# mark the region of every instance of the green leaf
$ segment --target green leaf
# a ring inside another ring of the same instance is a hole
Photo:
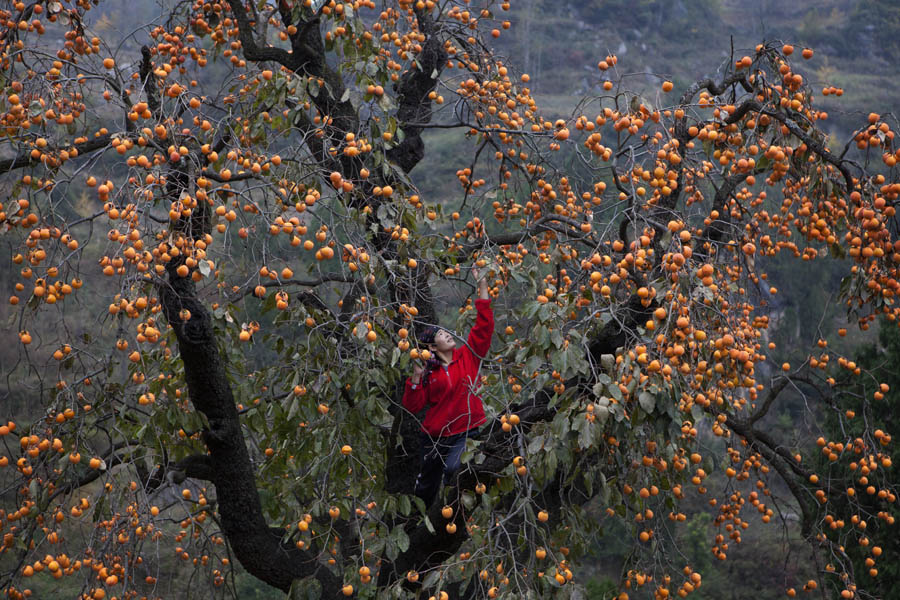
[[[694,403],[691,408],[691,414],[693,418],[695,424],[703,418],[704,414],[702,407]]]
[[[638,399],[641,407],[648,414],[652,413],[655,407],[656,403],[656,399],[654,395],[648,391],[644,390],[640,392]]]
[[[568,350],[565,351],[560,351],[554,352],[551,358],[551,363],[554,369],[558,370],[564,379],[568,376]]]
[[[292,583],[288,595],[288,600],[318,600],[321,598],[322,590],[321,584],[313,576],[300,579],[295,579]]]
[[[538,311],[538,320],[542,322],[548,321],[551,317],[554,309],[556,305],[548,302],[548,303],[540,305]]]
[[[394,347],[391,357],[390,366],[393,368],[397,363],[401,355],[401,351],[400,351],[399,347]]]
[[[562,440],[571,429],[571,423],[566,413],[558,412],[551,423],[551,432],[556,438]]]
[[[607,390],[611,396],[621,403],[623,399],[622,393],[617,384],[613,383],[607,386]]]
[[[755,168],[759,171],[763,171],[767,169],[771,163],[771,159],[764,156],[759,158],[756,162]]]
[[[398,534],[398,546],[402,553],[408,550],[410,543],[409,538],[405,531],[401,528],[397,528]]]
[[[546,480],[548,480],[554,476],[556,472],[558,464],[558,458],[556,452],[548,452],[546,459]]]
[[[430,589],[434,587],[438,582],[441,576],[441,573],[439,569],[433,569],[428,573],[423,582],[423,589]]]
[[[300,406],[300,401],[298,397],[294,396],[292,400],[288,411],[287,420],[291,422],[299,410]]]
[[[554,328],[550,333],[550,340],[557,349],[562,348],[564,343],[564,338],[562,332],[558,328]]]
[[[611,354],[601,354],[601,365],[603,369],[607,372],[615,372],[615,356]]]
[[[276,294],[272,293],[267,295],[260,313],[264,314],[274,309],[276,304]]]
[[[527,360],[525,366],[525,371],[530,373],[539,370],[543,366],[544,362],[541,356],[535,355],[531,355]]]
[[[578,440],[579,446],[583,449],[589,448],[593,445],[594,429],[589,421],[579,416],[578,421],[582,423],[580,429]]]
[[[390,95],[385,94],[380,97],[378,101],[378,105],[386,112],[387,112],[397,107]]]
[[[535,454],[539,451],[544,450],[544,445],[546,439],[544,435],[537,435],[531,439],[527,447],[527,454],[531,455]]]
[[[394,561],[399,554],[397,545],[393,540],[389,539],[386,542],[385,551],[390,561]]]
[[[539,309],[541,304],[535,301],[533,301],[525,304],[522,310],[522,316],[529,319],[534,317]]]
[[[510,492],[514,488],[514,484],[513,480],[509,477],[501,477],[496,480],[497,487],[502,493],[506,493]]]

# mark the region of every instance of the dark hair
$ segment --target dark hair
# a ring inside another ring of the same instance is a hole
[[[442,328],[436,325],[425,325],[417,335],[418,342],[428,345],[434,344],[436,335]],[[421,381],[423,386],[427,385],[430,378],[431,373],[442,366],[442,361],[433,354],[426,362],[424,368]]]
[[[421,343],[428,344],[433,344],[435,340],[436,334],[442,329],[436,325],[428,325],[423,327],[421,331],[418,335],[418,339]]]
[[[434,371],[441,368],[443,365],[442,361],[438,358],[432,355],[426,362],[422,376],[422,379],[421,379],[423,386],[427,385],[431,374]]]

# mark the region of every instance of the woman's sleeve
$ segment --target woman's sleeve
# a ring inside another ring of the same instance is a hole
[[[422,385],[413,386],[410,378],[406,378],[405,391],[402,400],[403,406],[413,414],[417,413],[424,408],[426,401],[426,396],[425,391]]]
[[[494,330],[494,316],[489,299],[476,299],[475,303],[477,314],[475,323],[468,337],[468,346],[478,360],[482,359],[488,352],[490,348],[492,335]]]

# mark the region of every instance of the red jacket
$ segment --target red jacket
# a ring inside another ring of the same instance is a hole
[[[476,322],[468,337],[467,345],[454,349],[451,362],[447,367],[433,369],[425,386],[421,383],[414,388],[410,378],[406,382],[406,387],[402,402],[404,407],[412,413],[419,413],[427,404],[429,408],[422,427],[425,432],[434,437],[458,434],[482,425],[486,420],[482,402],[476,392],[480,386],[479,373],[481,360],[489,350],[494,327],[494,319],[489,299],[476,299],[475,304],[477,312]]]

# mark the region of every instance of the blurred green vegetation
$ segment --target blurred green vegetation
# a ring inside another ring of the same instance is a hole
[[[878,341],[860,346],[855,354],[856,363],[867,372],[864,377],[843,377],[836,388],[841,390],[841,407],[856,412],[852,418],[838,410],[826,410],[822,435],[828,441],[844,441],[872,435],[872,432],[879,429],[890,434],[896,432],[900,421],[900,331],[894,324],[884,323],[879,332]],[[870,541],[866,548],[853,543],[847,545],[847,552],[861,585],[882,600],[900,600],[900,588],[896,584],[900,579],[900,540],[894,527],[888,526],[876,515],[886,513],[900,520],[900,510],[895,503],[891,503],[866,490],[867,486],[859,477],[854,497],[850,497],[842,490],[836,490],[830,501],[842,507],[848,507],[867,522],[866,534]],[[818,451],[816,461],[817,472],[830,476],[854,476],[845,462],[832,464]],[[872,471],[868,477],[874,489],[883,489],[885,478],[893,482],[892,471],[879,468]],[[848,533],[838,528],[829,536],[839,544]],[[880,400],[873,400],[873,395],[880,390],[880,384],[887,384],[889,389]],[[829,582],[837,595],[844,587],[833,577]],[[877,574],[873,576],[865,560],[874,558]],[[877,547],[883,552],[879,560],[872,551]],[[876,444],[882,440],[867,439]]]

